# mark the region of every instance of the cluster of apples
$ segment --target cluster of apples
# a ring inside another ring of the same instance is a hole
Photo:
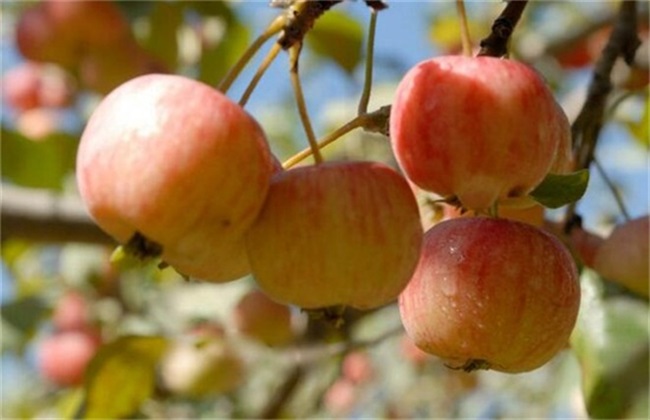
[[[77,158],[77,175],[80,192],[91,214],[100,226],[123,244],[139,236],[162,249],[161,259],[184,275],[215,282],[235,280],[252,272],[263,291],[278,301],[309,309],[340,305],[362,308],[376,307],[394,300],[409,280],[419,257],[422,235],[417,204],[408,183],[398,172],[384,164],[372,162],[333,162],[283,171],[271,153],[264,133],[256,121],[238,105],[216,90],[202,83],[177,75],[147,75],[130,80],[106,96],[90,118],[82,136]]]
[[[311,310],[338,306],[371,309],[399,300],[404,325],[418,347],[469,370],[480,367],[515,372],[534,369],[549,360],[565,343],[576,319],[580,295],[575,264],[562,243],[534,226],[498,218],[479,217],[451,219],[424,232],[412,185],[451,199],[464,208],[481,214],[500,205],[533,206],[529,193],[550,173],[571,170],[569,122],[540,76],[526,65],[509,60],[447,56],[426,61],[414,67],[399,84],[390,122],[392,148],[404,175],[384,163],[363,161],[325,162],[284,171],[272,153],[262,128],[243,108],[212,87],[182,76],[155,74],[134,78],[111,92],[96,108],[83,133],[77,157],[77,177],[80,193],[92,217],[106,231],[137,254],[157,256],[184,275],[212,282],[230,281],[252,273],[261,290],[277,302]]]
[[[532,370],[548,362],[566,343],[575,323],[579,307],[580,291],[575,264],[566,247],[556,238],[533,225],[504,218],[478,216],[452,218],[435,225],[425,232],[421,256],[413,277],[399,298],[399,308],[405,329],[418,348],[447,360],[448,366],[470,370],[485,368],[514,373]],[[390,135],[395,156],[406,176],[420,188],[457,202],[465,209],[481,214],[499,206],[531,207],[535,204],[528,194],[550,173],[563,173],[571,169],[570,128],[567,119],[540,75],[523,63],[489,57],[444,56],[422,62],[409,71],[398,86],[390,122]]]
[[[79,80],[84,87],[105,94],[124,81],[138,75],[154,71],[162,71],[161,63],[141,48],[134,38],[128,21],[116,3],[107,1],[87,1],[43,0],[37,4],[27,7],[21,15],[16,26],[16,44],[23,57],[34,62],[53,63],[78,76]]]

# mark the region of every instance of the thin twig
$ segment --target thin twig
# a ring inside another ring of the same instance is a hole
[[[278,33],[282,30],[284,24],[285,16],[281,15],[274,20],[267,28],[264,33],[259,36],[248,48],[242,55],[228,73],[218,87],[218,88],[222,93],[226,93],[227,91],[238,76],[258,50],[274,35]]]
[[[461,24],[461,39],[463,55],[467,56],[471,56],[472,52],[472,44],[468,24],[467,16],[465,8],[464,0],[456,0],[456,6],[459,17]]]
[[[265,419],[273,419],[278,418],[287,402],[294,393],[304,376],[304,369],[299,365],[295,365],[285,378],[284,382],[279,387],[271,399],[262,410],[258,418]]]
[[[614,184],[599,161],[595,156],[593,159],[593,163],[596,169],[604,181],[612,195],[621,213],[626,221],[630,221],[631,219],[630,215],[626,207],[622,197],[619,191]]]
[[[366,114],[369,103],[372,85],[374,54],[374,46],[378,11],[375,9],[371,9],[369,29],[368,32],[367,47],[364,80],[364,84],[362,93],[358,107],[358,115]]]
[[[479,43],[481,48],[477,56],[483,56],[502,57],[508,54],[508,42],[528,2],[527,0],[509,0],[505,8],[498,18],[494,22],[492,26],[490,35]]]
[[[318,164],[323,161],[311,123],[307,110],[299,74],[299,67],[298,62],[302,44],[295,44],[289,49],[290,61],[290,76],[299,113],[306,135],[314,157],[315,163]]]
[[[578,116],[572,125],[572,134],[573,148],[577,161],[577,169],[584,169],[589,168],[593,160],[598,138],[605,120],[608,98],[613,89],[611,74],[616,60],[622,56],[628,64],[633,61],[636,50],[640,44],[637,32],[637,1],[625,1],[621,3],[618,15],[613,30],[601,55],[597,60],[584,104]],[[575,202],[568,207],[565,217],[567,222],[574,218],[576,206]]]
[[[269,51],[263,61],[260,65],[253,78],[247,87],[238,104],[243,107],[247,102],[257,85],[268,68],[270,66],[281,50],[280,46],[278,44],[274,44]]]

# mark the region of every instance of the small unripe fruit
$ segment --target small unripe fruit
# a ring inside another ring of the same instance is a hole
[[[258,290],[252,290],[243,296],[234,309],[233,318],[235,329],[243,335],[272,347],[285,345],[291,342],[295,335],[293,331],[291,310],[287,305],[281,304],[272,300],[264,293]]]
[[[455,196],[466,209],[485,210],[490,208],[498,201],[525,196],[544,179],[552,165],[562,136],[568,136],[569,125],[551,92],[539,74],[529,67],[516,61],[486,57],[444,56],[419,63],[407,73],[398,86],[390,117],[390,132],[392,147],[398,162],[408,178],[420,187],[444,197]]]
[[[179,341],[173,345],[161,362],[161,374],[162,382],[165,388],[175,394],[192,398],[204,398],[232,391],[242,382],[244,371],[243,362],[229,345],[224,337],[203,334],[184,341]]]
[[[250,271],[242,237],[255,220],[266,196],[273,168],[271,154],[264,134],[257,122],[238,105],[210,86],[181,76],[153,74],[131,79],[106,96],[91,116],[82,135],[77,157],[77,180],[80,193],[90,214],[102,229],[122,243],[127,243],[138,233],[162,247],[162,259],[183,274],[205,280],[228,281],[245,275]]]
[[[481,217],[452,219],[438,224],[425,233],[422,256],[413,278],[399,298],[399,307],[402,321],[408,334],[420,349],[446,360],[450,366],[467,370],[487,368],[510,373],[530,371],[543,365],[564,347],[575,324],[580,302],[580,289],[576,266],[569,252],[558,239],[536,227],[511,220]]]

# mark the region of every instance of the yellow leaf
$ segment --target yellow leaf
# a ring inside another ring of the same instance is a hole
[[[86,391],[85,406],[83,410],[83,418],[122,418],[131,416],[137,411],[141,404],[149,398],[154,391],[155,381],[155,369],[167,346],[167,342],[163,337],[148,336],[127,336],[119,339],[101,348],[89,366],[84,386]]]

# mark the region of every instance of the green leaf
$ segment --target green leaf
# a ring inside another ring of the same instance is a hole
[[[1,132],[2,146],[1,151],[2,177],[19,185],[38,188],[61,189],[64,177],[73,172],[78,139],[70,135],[62,133],[56,133],[38,141],[31,140],[16,132],[3,128]]]
[[[582,286],[582,299],[580,312],[576,327],[571,338],[571,343],[582,369],[582,386],[587,410],[591,418],[648,418],[649,358],[648,306],[646,302],[627,296],[606,296],[603,283],[596,273],[590,270],[584,270],[581,280]]]
[[[312,29],[306,36],[306,42],[313,52],[320,56],[333,61],[348,73],[351,73],[359,63],[361,59],[364,32],[362,26],[358,21],[347,14],[337,10],[330,10],[318,19]]]
[[[250,29],[231,16],[225,33],[220,41],[214,47],[204,49],[199,65],[199,79],[207,84],[214,85],[221,81],[230,69],[236,62],[249,45],[250,39]]]
[[[154,55],[162,60],[166,67],[170,69],[176,69],[178,61],[178,54],[177,31],[183,23],[183,12],[182,5],[178,3],[166,2],[155,2],[149,18],[150,24],[150,32],[143,46]]]
[[[532,198],[539,203],[548,208],[558,208],[571,203],[578,201],[584,194],[588,185],[589,177],[589,170],[583,169],[569,174],[548,174],[541,184],[536,187],[531,193]]]
[[[127,336],[119,338],[115,341],[101,348],[89,365],[85,382],[86,396],[82,412],[83,418],[125,418],[133,415],[139,409],[140,405],[150,397],[154,391],[155,385],[155,373],[156,367],[167,346],[167,340],[161,337],[149,336]]]
[[[0,308],[3,320],[13,327],[23,333],[28,334],[34,331],[34,330],[47,313],[48,309],[44,302],[39,298],[35,296],[30,296],[11,301],[4,304]]]

